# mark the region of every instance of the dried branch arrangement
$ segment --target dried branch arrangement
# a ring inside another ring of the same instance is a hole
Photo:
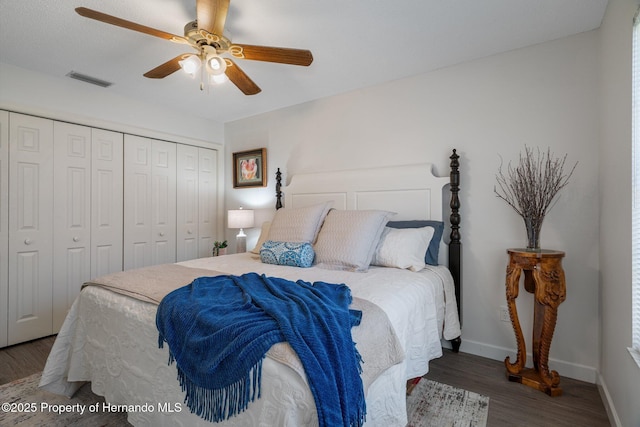
[[[546,214],[557,202],[556,196],[560,190],[566,186],[576,167],[577,161],[568,173],[564,173],[567,155],[561,158],[555,158],[549,148],[544,154],[538,148],[536,152],[530,148],[525,146],[525,152],[520,154],[519,163],[514,168],[510,162],[505,175],[501,164],[496,178],[498,185],[493,187],[495,194],[515,210],[524,219],[528,240],[528,249],[539,249],[539,236],[542,224]]]

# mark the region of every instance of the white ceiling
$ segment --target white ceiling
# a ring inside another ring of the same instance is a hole
[[[0,0],[0,61],[62,78],[71,70],[113,82],[113,86],[104,90],[184,111],[222,123],[327,96],[423,73],[462,62],[599,28],[608,0],[236,0],[232,0],[226,25],[233,41],[238,43],[310,49],[315,61],[307,67],[238,60],[238,65],[263,89],[258,95],[244,96],[231,82],[212,88],[208,93],[200,92],[198,82],[179,71],[161,80],[146,79],[143,73],[190,49],[161,39],[81,17],[73,9],[82,6],[182,36],[184,25],[195,18],[195,0]]]

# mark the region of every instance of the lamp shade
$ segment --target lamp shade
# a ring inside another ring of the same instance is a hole
[[[209,54],[206,59],[206,66],[207,72],[211,75],[221,75],[225,73],[226,69],[226,63],[224,59],[219,56],[215,54]]]
[[[196,55],[191,55],[178,62],[180,66],[184,72],[192,76],[192,78],[199,69],[201,65],[201,59]]]
[[[239,210],[228,210],[228,228],[233,229],[237,229],[250,228],[254,226],[254,210],[237,209]]]

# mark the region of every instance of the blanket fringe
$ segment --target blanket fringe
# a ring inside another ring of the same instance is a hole
[[[358,411],[356,418],[358,418],[356,420],[352,420],[350,424],[351,427],[362,427],[366,421],[366,411],[365,409],[361,407]]]
[[[199,386],[192,382],[184,372],[177,365],[178,378],[182,391],[186,393],[184,401],[192,412],[210,422],[220,422],[245,411],[250,403],[261,397],[261,382],[263,357],[250,370],[244,378],[224,388],[215,389],[209,384]],[[174,364],[175,360],[173,353],[169,351],[168,365]],[[160,335],[158,340],[159,348],[164,348],[165,339]]]
[[[207,388],[207,385],[199,386],[193,383],[178,366],[178,378],[182,391],[186,392],[184,401],[191,411],[207,421],[212,422],[220,422],[245,411],[250,403],[260,397],[262,364],[263,358],[257,363],[244,378],[224,388],[219,389]]]

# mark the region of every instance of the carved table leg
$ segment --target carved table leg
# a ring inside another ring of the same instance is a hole
[[[519,285],[522,268],[511,261],[507,268],[506,281],[506,296],[511,322],[516,336],[517,346],[517,354],[516,361],[512,364],[508,355],[504,361],[507,371],[511,374],[517,374],[524,368],[526,361],[526,351],[524,338],[519,321],[515,302],[518,296],[519,290]]]
[[[564,272],[559,258],[548,260],[539,264],[533,271],[534,280],[536,284],[535,295],[536,305],[534,315],[534,365],[545,385],[552,391],[562,392],[558,387],[560,380],[559,374],[555,371],[549,371],[548,362],[549,351],[556,323],[558,306],[566,299],[566,289]]]

